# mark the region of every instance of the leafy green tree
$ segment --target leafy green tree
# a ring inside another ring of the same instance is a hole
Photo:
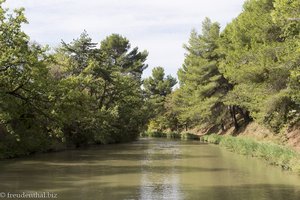
[[[166,76],[165,77],[164,69],[161,67],[155,67],[157,68],[153,68],[151,76],[145,79],[143,84],[146,100],[149,115],[148,118],[151,119],[149,127],[151,129],[157,129],[162,130],[167,128],[168,118],[165,116],[166,112],[165,106],[166,98],[172,92],[172,88],[177,84],[177,80],[171,76],[170,75]]]
[[[143,126],[144,121],[139,117],[143,103],[141,85],[141,75],[143,71],[147,66],[144,62],[147,56],[147,52],[139,52],[137,48],[130,50],[130,45],[128,40],[120,35],[114,34],[108,37],[100,43],[100,48],[95,48],[95,43],[92,43],[88,35],[84,32],[80,37],[69,44],[63,43],[62,47],[57,51],[56,57],[60,67],[60,82],[59,86],[63,99],[57,103],[57,112],[63,122],[64,126],[63,131],[67,141],[77,146],[91,142],[104,143],[118,142],[135,138]]]
[[[7,10],[2,7],[3,1],[0,4],[0,67],[0,127],[1,131],[4,135],[3,145],[5,146],[3,152],[8,157],[18,154],[25,154],[49,147],[50,143],[50,138],[56,123],[51,113],[52,105],[51,95],[53,94],[54,90],[50,83],[52,82],[47,65],[51,62],[51,56],[48,56],[45,49],[36,44],[29,42],[29,38],[21,29],[23,23],[28,23],[23,13],[24,9],[19,9],[9,14]]]

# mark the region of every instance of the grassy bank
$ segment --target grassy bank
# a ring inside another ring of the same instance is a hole
[[[141,137],[148,137],[165,138],[170,138],[179,139],[188,140],[199,139],[199,136],[195,135],[196,134],[186,133],[170,132],[151,131],[147,131],[140,134]]]
[[[259,142],[249,138],[236,137],[230,136],[222,136],[214,134],[206,135],[199,138],[203,141],[215,144],[218,144],[230,150],[230,151],[245,155],[262,158],[270,163],[270,164],[280,166],[285,169],[291,170],[300,173],[300,154],[292,149],[282,146],[276,144],[264,142]]]

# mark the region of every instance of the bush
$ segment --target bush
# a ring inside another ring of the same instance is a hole
[[[199,136],[191,133],[182,133],[181,135],[181,139],[186,140],[194,140],[199,139]]]
[[[0,143],[0,159],[9,158],[24,156],[39,152],[45,152],[49,151],[55,147],[56,140],[53,138],[48,137],[48,136],[37,133],[29,133],[25,134],[24,132],[24,134],[17,137],[10,134],[7,134],[4,139]]]
[[[199,139],[199,136],[189,133],[184,133],[172,132],[168,132],[152,131],[145,131],[140,134],[141,137],[150,137],[165,138],[169,138],[178,139],[180,138],[184,140],[197,139]]]
[[[167,137],[167,133],[156,131],[146,131],[140,134],[141,137],[159,137],[157,138]]]
[[[181,134],[177,132],[168,132],[166,134],[168,139],[169,138],[175,138],[173,139],[177,138],[175,139],[180,138],[181,138]]]
[[[219,144],[221,140],[221,136],[220,136],[216,134],[213,134],[209,135],[205,135],[200,138],[202,141],[215,144]]]

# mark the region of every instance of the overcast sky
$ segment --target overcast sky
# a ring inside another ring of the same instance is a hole
[[[48,44],[53,47],[58,46],[62,40],[69,42],[78,37],[83,30],[86,30],[95,42],[99,42],[112,33],[118,33],[128,38],[133,46],[137,46],[142,50],[146,50],[150,53],[147,62],[149,66],[144,75],[147,76],[151,73],[151,69],[156,66],[163,66],[166,70],[166,74],[171,74],[175,77],[177,70],[182,66],[185,51],[181,46],[188,41],[189,35],[192,28],[201,29],[201,23],[206,16],[220,23],[222,28],[241,12],[244,0],[7,0],[5,6],[11,8],[24,7],[29,24],[24,26],[25,32],[35,41],[42,44]]]

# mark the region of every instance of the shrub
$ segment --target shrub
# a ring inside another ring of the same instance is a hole
[[[194,140],[199,139],[199,136],[191,133],[182,133],[181,135],[181,139],[186,140]]]

